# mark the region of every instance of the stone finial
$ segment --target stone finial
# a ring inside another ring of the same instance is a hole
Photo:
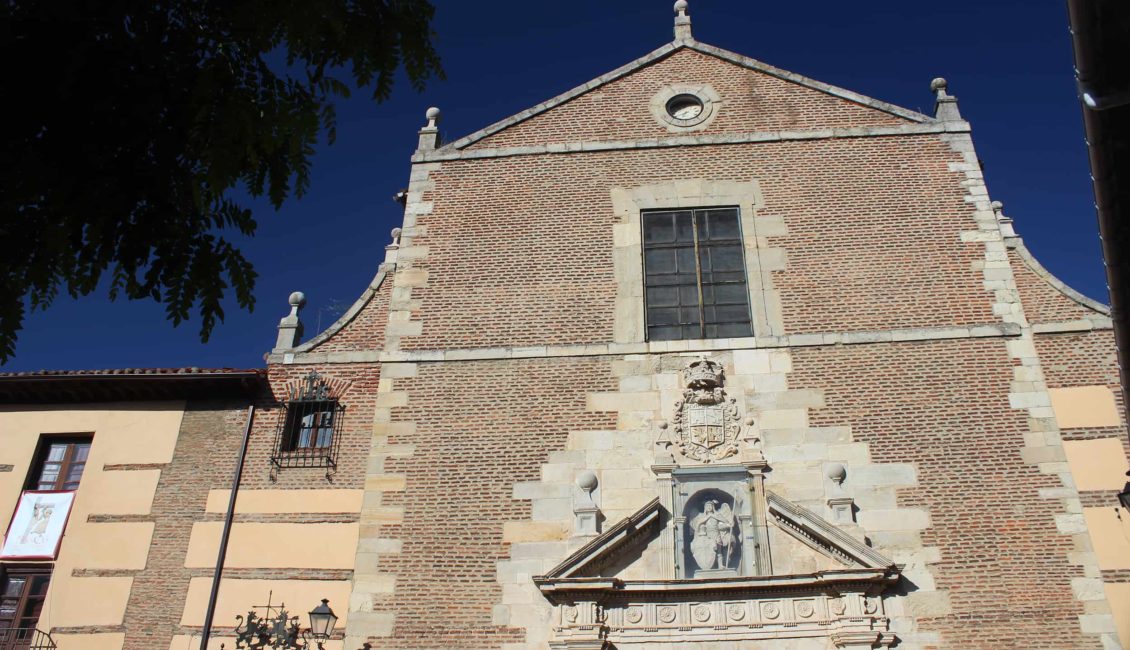
[[[431,107],[426,110],[425,116],[428,124],[419,130],[419,136],[418,151],[433,150],[440,146],[440,142],[438,126],[441,115],[440,109],[436,107]]]
[[[290,313],[281,319],[278,328],[278,335],[275,350],[289,350],[297,346],[304,332],[304,326],[300,319],[299,313],[306,303],[306,298],[303,292],[297,291],[290,294],[288,301],[291,308]]]
[[[691,21],[688,12],[688,5],[687,0],[677,0],[674,4],[674,10],[676,14],[675,21],[674,32],[675,40],[680,41],[693,39],[691,29]]]
[[[948,82],[943,77],[937,77],[931,81],[930,88],[935,94],[935,118],[942,121],[961,121],[962,119],[959,111],[956,97],[947,93]]]
[[[846,477],[846,469],[844,465],[840,463],[833,463],[827,467],[826,472],[827,478],[832,481],[838,486],[842,485]]]
[[[576,478],[576,484],[579,489],[579,494],[575,494],[573,506],[574,518],[574,534],[578,536],[590,536],[599,534],[599,509],[592,496],[598,485],[598,479],[595,473],[587,469],[580,472]]]
[[[1013,224],[1013,220],[1003,214],[1003,203],[1000,201],[992,201],[990,205],[993,211],[1001,232],[1003,238],[1017,237]]]

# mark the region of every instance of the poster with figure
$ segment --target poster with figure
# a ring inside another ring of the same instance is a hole
[[[74,491],[25,491],[21,495],[0,550],[0,559],[55,559],[59,548],[75,495]]]

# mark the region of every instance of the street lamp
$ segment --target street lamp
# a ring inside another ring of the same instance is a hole
[[[309,612],[310,628],[310,632],[313,638],[319,642],[319,647],[321,646],[321,642],[329,639],[332,634],[338,618],[333,611],[328,605],[328,599],[322,599],[321,604]]]
[[[319,650],[324,650],[323,643],[332,637],[338,618],[328,604],[328,599],[322,599],[321,604],[309,612],[309,629],[301,630],[299,616],[291,616],[285,608],[285,604],[271,605],[269,596],[268,605],[254,607],[248,612],[247,617],[237,616],[238,625],[235,629],[236,637],[235,649],[309,650],[311,639]],[[260,616],[256,610],[266,609],[266,616]],[[369,650],[370,645],[365,643],[365,650]],[[221,650],[225,647],[221,643]]]

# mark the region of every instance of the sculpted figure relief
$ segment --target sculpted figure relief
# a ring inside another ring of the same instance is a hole
[[[709,499],[704,505],[704,511],[693,518],[690,523],[692,538],[690,546],[692,555],[701,570],[727,569],[734,555],[736,532],[736,519],[730,505]]]

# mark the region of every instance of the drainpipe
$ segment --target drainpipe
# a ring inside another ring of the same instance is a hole
[[[1080,97],[1109,293],[1114,333],[1118,354],[1124,413],[1130,402],[1130,324],[1126,313],[1130,306],[1130,66],[1126,65],[1130,58],[1130,3],[1125,0],[1066,0],[1074,53],[1076,78]]]
[[[248,409],[247,419],[240,450],[234,472],[228,507],[226,513],[205,618],[201,638],[200,650],[207,650],[213,621],[218,594],[229,538],[234,516],[234,511],[248,445],[255,410],[255,406],[251,405]]]

